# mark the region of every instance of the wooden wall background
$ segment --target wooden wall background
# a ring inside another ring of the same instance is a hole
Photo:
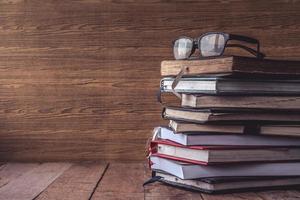
[[[171,41],[181,35],[195,36],[208,31],[221,31],[244,34],[259,38],[262,43],[262,49],[269,57],[300,58],[300,1],[242,1],[238,0],[202,1],[182,1],[152,0],[146,1],[88,0],[61,1],[57,0],[0,0],[0,160],[29,161],[85,160],[144,160],[144,149],[146,140],[154,126],[163,123],[160,119],[160,106],[155,99],[155,93],[159,84],[159,68],[161,59],[172,59]]]

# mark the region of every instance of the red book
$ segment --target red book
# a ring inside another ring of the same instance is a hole
[[[252,147],[238,146],[187,146],[183,145],[167,140],[156,140],[151,142],[150,147],[151,154],[160,157],[183,162],[204,165],[212,164],[246,162],[254,162],[261,161],[266,162],[271,161],[269,162],[291,161],[300,160],[300,148],[294,147],[258,147],[250,146]]]

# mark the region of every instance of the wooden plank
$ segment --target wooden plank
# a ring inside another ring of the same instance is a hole
[[[241,193],[225,194],[212,195],[206,194],[202,194],[202,196],[203,200],[263,200],[263,198],[262,198],[255,193],[253,192],[243,192],[245,193]]]
[[[18,200],[26,200],[35,198],[39,194],[50,184],[58,177],[67,169],[72,165],[69,163],[44,163],[10,181],[5,185],[0,188],[0,199],[3,200],[11,199]]]
[[[91,199],[94,200],[110,200],[117,199],[121,200],[124,199],[139,200],[144,198],[144,190],[142,185],[146,178],[145,165],[140,163],[110,163],[110,164],[105,174],[97,188]]]
[[[145,156],[135,149],[145,149],[145,142],[151,134],[151,130],[154,125],[152,127],[149,125],[148,131],[135,130],[110,130],[112,131],[101,129],[105,127],[109,128],[111,126],[103,123],[103,127],[95,130],[65,130],[50,132],[47,130],[39,130],[33,131],[29,134],[28,134],[22,130],[15,132],[15,136],[19,136],[18,139],[12,138],[9,132],[1,136],[6,140],[2,143],[5,148],[0,145],[0,158],[7,160],[11,160],[16,159],[24,161],[32,160],[39,161],[69,161],[78,159],[79,160],[95,160],[96,155],[107,160],[111,160],[124,159],[123,156],[129,150],[133,151],[130,155],[132,156],[127,159],[133,161],[138,158],[143,159]],[[37,139],[32,140],[32,145],[28,147],[26,136]],[[109,137],[119,137],[118,141],[110,141]],[[41,153],[32,158],[31,152],[41,152]],[[125,138],[124,135],[130,135],[130,139]],[[78,143],[80,140],[81,144],[77,146],[73,145]],[[75,154],[67,154],[70,150]],[[15,142],[20,143],[16,148]],[[101,152],[105,152],[105,155],[102,155]],[[110,148],[109,152],[105,151]],[[61,125],[66,127],[69,125]],[[44,141],[40,139],[44,137]],[[48,155],[45,158],[44,154]],[[62,154],[58,157],[56,156]]]
[[[179,188],[174,187],[160,183],[154,183],[150,185],[145,187],[145,200],[192,200],[201,200],[202,198],[201,194],[199,192],[195,192],[189,191]]]
[[[288,200],[299,199],[300,197],[300,192],[295,190],[275,190],[271,191],[265,191],[259,192],[256,194],[264,200],[274,200],[278,199],[283,200]]]
[[[25,173],[39,166],[39,164],[37,163],[7,163],[5,164],[0,166],[0,188],[6,185],[11,181],[13,181]]]
[[[35,200],[53,200],[57,199],[72,200],[88,200],[92,194],[98,183],[102,177],[108,164],[100,163],[81,163],[79,164],[75,164],[67,170],[42,192]]]

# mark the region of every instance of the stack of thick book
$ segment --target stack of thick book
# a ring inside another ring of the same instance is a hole
[[[163,117],[169,120],[169,127],[160,126],[154,129],[154,138],[150,145],[150,152],[149,161],[152,171],[156,173],[154,178],[168,184],[210,193],[272,188],[280,188],[300,186],[300,61],[271,60],[232,56],[219,58],[200,60],[184,60],[162,61],[161,66],[161,92],[164,97],[167,93],[181,97],[181,105],[176,107],[169,107],[171,102],[164,102]]]

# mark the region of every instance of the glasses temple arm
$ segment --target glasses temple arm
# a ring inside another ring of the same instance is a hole
[[[257,39],[245,36],[232,34],[229,34],[229,40],[235,40],[242,41],[254,44],[259,44],[259,41]]]
[[[264,58],[265,56],[266,55],[262,53],[251,48],[238,44],[226,44],[226,47],[238,47],[243,49],[254,55],[258,58]],[[259,50],[259,47],[258,48]]]

